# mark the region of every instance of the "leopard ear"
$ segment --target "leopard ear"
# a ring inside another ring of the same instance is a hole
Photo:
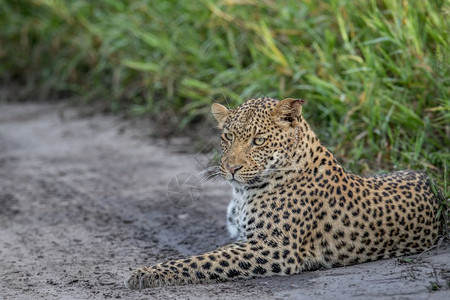
[[[222,129],[227,118],[230,114],[230,110],[226,108],[226,107],[222,105],[217,103],[213,103],[211,107],[211,111],[218,123],[218,127]]]
[[[286,99],[280,101],[275,107],[272,112],[273,119],[276,124],[282,127],[290,126],[295,127],[298,123],[300,117],[302,113],[302,105],[305,101],[301,99],[286,98]]]

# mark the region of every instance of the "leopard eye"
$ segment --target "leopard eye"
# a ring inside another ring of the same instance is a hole
[[[229,141],[232,141],[233,139],[233,135],[230,133],[224,133],[224,138]]]
[[[254,138],[252,142],[254,144],[252,145],[259,146],[260,146],[264,144],[266,140],[265,138]]]

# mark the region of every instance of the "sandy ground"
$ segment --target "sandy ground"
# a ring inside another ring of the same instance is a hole
[[[181,298],[223,299],[227,298],[316,299],[450,299],[450,247],[446,246],[426,254],[416,263],[407,263],[394,259],[340,268],[307,272],[295,276],[250,280],[230,283],[149,289],[142,291],[128,291],[122,283],[132,269],[139,266],[190,255],[210,250],[229,241],[225,226],[225,212],[230,192],[227,186],[219,183],[196,185],[194,176],[186,183],[192,185],[193,198],[178,199],[174,176],[180,184],[185,180],[177,174],[197,174],[205,154],[198,153],[188,154],[183,151],[190,143],[188,139],[174,139],[168,142],[149,137],[150,128],[117,118],[100,116],[82,117],[73,108],[49,105],[0,105],[0,299],[95,299],[118,298],[124,299]],[[442,287],[437,291],[431,291],[432,282]]]

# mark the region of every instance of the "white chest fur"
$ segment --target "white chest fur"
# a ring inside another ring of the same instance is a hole
[[[243,234],[243,230],[242,226],[243,226],[247,208],[247,200],[248,198],[245,192],[246,191],[240,192],[235,188],[233,188],[233,196],[228,207],[227,212],[227,228],[231,238],[236,239],[242,240],[245,236],[240,236]]]

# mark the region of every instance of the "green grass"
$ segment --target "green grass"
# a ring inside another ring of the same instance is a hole
[[[124,1],[0,0],[0,78],[3,86],[9,87],[0,95],[8,101],[42,98],[71,98],[88,103],[100,99],[106,102],[110,110],[155,116],[173,114],[181,129],[204,118],[208,114],[210,104],[217,101],[234,107],[246,99],[262,96],[307,98],[304,114],[323,141],[352,171],[365,173],[380,169],[385,170],[409,168],[427,170],[442,186],[447,183],[444,177],[444,165],[450,161],[449,38],[450,1],[365,0],[353,1],[316,1],[308,0],[264,1],[242,0],[160,1],[146,0]]]

